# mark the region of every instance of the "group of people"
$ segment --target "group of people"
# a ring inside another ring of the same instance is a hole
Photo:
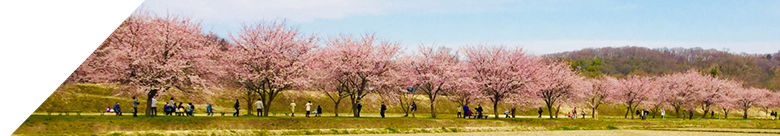
[[[574,107],[573,111],[572,109],[572,112],[567,113],[567,116],[572,119],[577,119],[577,107]],[[586,113],[587,112],[582,111],[581,114],[583,119],[585,119]],[[539,108],[540,112],[540,118],[541,116],[541,108]]]
[[[457,117],[468,118],[472,118],[472,116],[474,116],[473,118],[479,119],[483,118],[487,118],[487,116],[484,116],[483,113],[483,108],[479,104],[478,107],[473,110],[476,111],[476,115],[472,112],[468,106],[469,105],[465,105],[463,106],[462,107],[463,115],[462,117],[460,111],[458,112]]]
[[[193,115],[194,113],[195,107],[192,103],[188,103],[188,105],[184,105],[183,101],[182,103],[181,101],[177,106],[173,98],[171,98],[170,102],[166,102],[166,103],[164,106],[164,111],[165,115],[173,116],[174,112],[176,116],[195,116]]]

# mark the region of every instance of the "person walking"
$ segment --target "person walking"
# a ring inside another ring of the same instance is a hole
[[[153,116],[157,116],[157,108],[156,103],[157,105],[157,100],[154,98],[158,95],[155,95],[155,97],[152,97],[151,103],[150,106],[151,104],[150,108],[151,106],[150,110],[151,110],[150,114]]]
[[[384,102],[381,103],[380,112],[381,118],[384,119],[385,117],[385,112],[387,108]]]
[[[121,108],[120,107],[118,102],[116,102],[114,106],[114,112],[115,112],[117,116],[122,116]]]
[[[257,99],[257,100],[254,104],[256,105],[257,115],[257,116],[261,116],[262,115],[261,112],[262,112],[264,107],[262,106],[264,106],[262,101],[261,99]]]
[[[312,107],[311,101],[308,101],[306,105],[305,103],[306,115],[306,117],[310,117],[311,109],[311,105]]]
[[[413,102],[411,106],[411,112],[413,117],[415,117],[415,111],[417,110],[417,106],[415,102]]]
[[[291,109],[291,117],[294,117],[294,113],[296,105],[294,101],[292,101],[290,105]]]
[[[136,98],[136,96],[134,96],[132,97],[133,103],[133,109],[134,109],[133,113],[133,117],[137,117],[137,107],[140,103],[139,102]]]
[[[236,99],[236,101],[234,105],[234,109],[237,111],[233,114],[233,116],[238,117],[239,117],[240,113],[239,115],[239,109],[240,109],[239,105],[240,107],[239,103],[239,99]]]
[[[541,107],[538,109],[539,117],[540,118],[541,118],[543,111]]]
[[[207,108],[207,116],[213,116],[214,112],[213,111],[212,105],[209,103],[206,108]]]

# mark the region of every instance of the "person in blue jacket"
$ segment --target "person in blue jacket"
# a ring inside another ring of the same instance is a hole
[[[122,116],[121,108],[120,107],[118,103],[119,102],[115,103],[114,108],[114,112],[115,112],[117,116]]]

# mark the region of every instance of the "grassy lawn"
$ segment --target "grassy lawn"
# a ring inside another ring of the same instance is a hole
[[[264,135],[269,134],[371,134],[394,133],[426,133],[459,132],[533,131],[542,130],[578,130],[647,129],[690,129],[694,130],[704,128],[729,128],[733,130],[772,129],[780,129],[780,120],[697,119],[693,120],[667,119],[634,120],[626,119],[617,119],[587,120],[522,118],[508,119],[467,119],[451,118],[433,119],[420,117],[415,118],[392,117],[384,119],[373,117],[354,118],[350,117],[319,117],[315,118],[295,117],[256,117],[252,116],[234,117],[149,117],[133,118],[129,116],[120,117],[112,116],[49,116],[31,115],[13,134],[29,134],[36,135],[45,134],[150,134],[185,133],[197,135],[228,134]],[[766,131],[763,133],[778,133],[774,131]]]

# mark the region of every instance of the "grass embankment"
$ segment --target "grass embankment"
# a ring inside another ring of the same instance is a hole
[[[388,133],[477,132],[545,130],[600,130],[623,129],[653,129],[676,128],[721,128],[744,129],[780,129],[780,120],[740,120],[732,119],[724,120],[710,119],[690,120],[668,119],[635,120],[623,119],[582,120],[560,119],[537,119],[533,118],[513,119],[484,119],[480,120],[472,119],[447,118],[441,119],[395,117],[383,119],[373,117],[363,118],[339,117],[322,117],[316,118],[294,117],[256,117],[252,116],[236,117],[152,117],[134,118],[127,116],[122,117],[110,116],[41,116],[35,115],[30,117],[16,130],[15,134],[158,134],[183,133],[196,135],[229,134],[262,135],[267,134],[363,134]]]

